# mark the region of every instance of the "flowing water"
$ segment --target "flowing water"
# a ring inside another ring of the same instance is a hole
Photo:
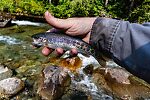
[[[28,98],[34,99],[32,98],[40,98],[37,96],[38,97],[34,97],[34,95],[38,95],[36,93],[36,88],[34,88],[35,83],[33,82],[36,80],[37,76],[42,70],[43,65],[47,63],[47,57],[42,56],[41,52],[41,49],[33,49],[31,44],[31,40],[32,41],[30,36],[35,33],[48,31],[47,30],[51,27],[46,24],[41,23],[37,23],[28,21],[12,21],[13,24],[16,24],[12,26],[7,28],[1,28],[0,33],[0,64],[4,65],[13,70],[14,72],[14,76],[20,77],[21,79],[25,81],[27,87],[25,87],[25,91],[21,91],[23,92],[17,95],[23,99]],[[72,83],[77,86],[82,85],[84,85],[83,90],[87,91],[93,95],[96,95],[100,94],[99,97],[97,96],[97,99],[103,98],[106,96],[108,97],[106,94],[102,95],[102,91],[100,91],[98,92],[97,86],[93,83],[89,76],[85,75],[83,71],[83,68],[88,65],[90,64],[94,64],[95,66],[99,66],[97,61],[92,57],[88,58],[83,56],[84,55],[79,54],[79,57],[82,59],[83,63],[81,68],[79,70],[78,68],[78,73],[84,77],[79,81],[72,80]],[[30,90],[29,87],[32,87]],[[35,91],[32,93],[30,92]],[[12,97],[15,98],[17,97]]]
[[[82,87],[79,87],[86,91],[90,92],[91,95],[93,100],[113,100],[113,97],[110,96],[104,93],[105,92],[101,89],[97,89],[99,88],[95,85],[96,84],[92,82],[92,77],[88,75],[83,72],[84,69],[87,65],[92,64],[94,66],[94,70],[95,69],[100,66],[99,64],[94,57],[90,56],[91,57],[86,57],[80,54],[77,55],[82,59],[83,63],[82,61],[82,66],[78,71],[80,74],[81,75],[83,76],[82,80],[78,82],[73,80],[73,83],[75,83],[77,87],[78,85],[80,86],[82,83],[82,86],[86,86],[82,88]]]
[[[36,99],[37,100],[40,98],[36,93],[37,85],[36,87],[37,81],[35,80],[39,80],[37,78],[39,74],[40,74],[47,59],[47,57],[44,57],[41,53],[39,49],[34,49],[31,44],[32,40],[31,39],[31,35],[36,33],[43,32],[51,28],[47,24],[39,23],[35,23],[27,21],[12,21],[13,25],[11,27],[3,28],[0,29],[0,65],[3,65],[7,67],[12,70],[13,74],[12,78],[14,76],[19,78],[25,82],[25,88],[18,94],[11,98],[14,99],[19,98],[18,100]],[[35,88],[34,86],[35,84]]]

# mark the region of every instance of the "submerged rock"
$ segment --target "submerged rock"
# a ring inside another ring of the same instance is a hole
[[[116,97],[122,100],[141,100],[141,98],[143,98],[142,100],[150,99],[150,85],[142,80],[138,78],[137,78],[125,70],[126,69],[120,68],[100,68],[96,70],[95,70],[93,74],[93,79],[97,86],[98,87],[103,89],[106,90],[107,93],[112,94]]]
[[[11,78],[8,78],[0,81],[0,93],[1,97],[8,97],[14,95],[20,91],[22,88],[23,90],[24,84],[24,82],[19,79],[15,77]]]
[[[105,75],[105,77],[109,78],[109,79],[118,83],[125,84],[130,84],[130,80],[128,79],[130,75],[131,77],[131,74],[130,73],[126,71],[121,68],[100,68],[100,72]]]
[[[77,90],[71,90],[69,91],[65,94],[62,96],[61,100],[92,100],[91,96],[87,94],[84,92]]]
[[[0,65],[0,80],[2,80],[8,78],[12,76],[12,71],[6,67],[5,67],[2,65]]]
[[[50,63],[60,66],[61,66],[70,70],[71,71],[76,72],[77,69],[81,68],[82,64],[82,60],[78,57],[66,58],[58,58],[52,57],[48,60],[50,60]]]
[[[26,76],[37,75],[39,75],[41,72],[43,68],[42,67],[41,65],[40,67],[38,66],[42,64],[41,63],[36,61],[29,60],[27,61],[22,62],[25,63],[21,65],[23,66],[21,66],[15,70],[18,74]]]
[[[42,75],[43,73],[42,77],[41,81],[40,81],[38,90],[38,94],[42,96],[42,98],[49,100],[54,100],[59,98],[64,94],[65,90],[69,87],[71,83],[71,79],[68,73],[68,70],[62,67],[58,66],[49,66],[44,69]]]

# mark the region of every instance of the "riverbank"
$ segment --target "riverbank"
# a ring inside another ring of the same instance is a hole
[[[44,16],[39,16],[24,14],[14,13],[0,12],[0,20],[12,19],[13,20],[26,20],[34,22],[39,22],[46,23]]]

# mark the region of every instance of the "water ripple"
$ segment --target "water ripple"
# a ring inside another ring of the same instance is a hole
[[[21,44],[22,42],[15,38],[8,36],[0,36],[0,42],[2,42],[6,43],[10,45],[17,44]]]

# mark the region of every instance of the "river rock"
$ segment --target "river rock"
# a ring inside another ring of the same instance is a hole
[[[100,72],[106,76],[104,77],[110,78],[108,79],[122,84],[130,84],[130,80],[128,79],[131,74],[130,73],[126,71],[121,68],[100,68]]]
[[[5,67],[2,65],[0,65],[0,80],[2,80],[8,78],[12,76],[12,71],[6,67]]]
[[[46,67],[43,71],[41,81],[39,83],[38,93],[41,97],[42,96],[43,99],[50,100],[54,100],[60,98],[64,93],[66,89],[70,86],[71,82],[71,78],[68,73],[68,70],[62,67],[58,66],[50,66]]]
[[[116,97],[122,100],[141,100],[141,98],[143,98],[142,100],[145,100],[150,99],[150,85],[144,81],[134,76],[125,70],[126,69],[120,68],[100,68],[96,70],[95,70],[93,74],[93,80],[95,84],[96,82],[97,87],[100,88],[104,89],[109,94],[113,94],[115,98]]]
[[[9,96],[7,97],[14,95],[20,91],[22,88],[23,90],[24,84],[24,82],[17,78],[15,77],[11,77],[13,78],[8,78],[0,81],[0,94],[4,96],[4,97],[7,96],[5,97]]]
[[[90,76],[93,72],[94,67],[91,63],[90,65],[88,65],[84,68],[83,69],[84,73],[88,75],[89,74]]]

